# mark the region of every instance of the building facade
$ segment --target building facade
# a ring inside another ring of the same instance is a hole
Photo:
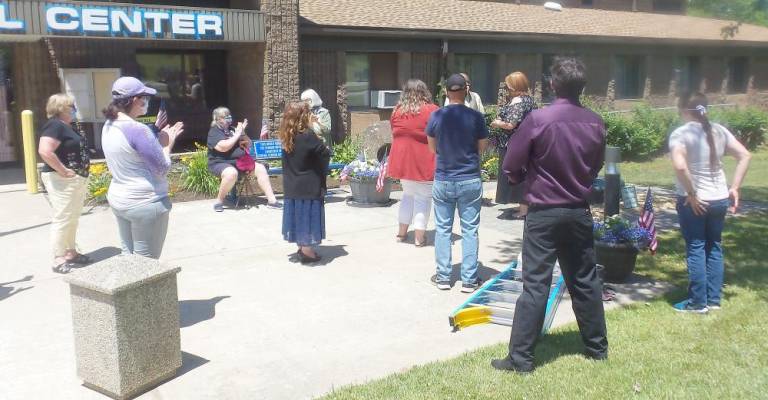
[[[104,119],[100,111],[109,101],[111,82],[121,75],[136,76],[159,91],[159,99],[150,106],[150,114],[155,116],[162,101],[171,122],[183,121],[186,127],[184,137],[187,142],[204,140],[210,125],[212,107],[229,106],[237,120],[248,118],[257,133],[261,124],[267,23],[257,1],[215,0],[173,0],[150,2],[131,1],[119,2],[10,0],[0,3],[0,134],[0,163],[19,161],[21,153],[20,112],[27,109],[34,111],[38,129],[45,122],[45,102],[51,94],[64,91],[75,96],[82,129],[95,150],[100,149],[100,132]]]
[[[544,102],[551,99],[547,74],[555,55],[579,56],[588,66],[589,82],[585,93],[618,109],[628,109],[641,100],[660,106],[674,105],[676,95],[683,90],[702,90],[716,103],[765,104],[763,92],[768,90],[768,28],[742,25],[734,37],[723,36],[723,30],[730,22],[683,16],[685,2],[640,0],[562,1],[563,11],[545,10],[542,1],[464,1],[448,0],[412,7],[405,0],[302,0],[300,12],[300,64],[301,88],[316,88],[332,111],[336,135],[357,133],[373,122],[388,118],[391,110],[378,108],[370,104],[370,91],[396,90],[409,78],[422,79],[436,92],[441,78],[452,72],[468,72],[474,88],[486,104],[497,104],[500,83],[509,72],[522,71],[527,75],[537,96]]]

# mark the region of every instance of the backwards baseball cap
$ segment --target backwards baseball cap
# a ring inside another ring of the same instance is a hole
[[[449,91],[458,91],[465,90],[467,86],[467,82],[465,78],[460,74],[453,74],[447,79],[446,84],[446,89]]]
[[[153,96],[157,94],[156,90],[145,85],[139,80],[133,77],[122,77],[113,82],[112,93],[112,99],[123,99],[140,96]]]

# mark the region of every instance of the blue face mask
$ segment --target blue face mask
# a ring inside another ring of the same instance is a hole
[[[77,110],[73,108],[71,112],[71,117],[73,121],[76,121],[77,119]]]
[[[232,116],[228,116],[224,118],[225,121],[230,124],[234,121],[233,120]]]

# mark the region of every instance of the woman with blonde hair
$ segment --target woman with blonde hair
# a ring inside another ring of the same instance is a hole
[[[312,114],[309,105],[303,101],[295,101],[286,105],[278,134],[283,150],[282,156],[284,200],[282,231],[283,236],[286,241],[297,244],[298,248],[296,256],[303,265],[319,261],[321,257],[314,249],[325,237],[325,223],[324,200],[326,192],[326,179],[330,157],[330,151],[323,141],[311,128]]]
[[[498,117],[491,124],[491,128],[501,129],[501,134],[495,136],[495,143],[499,157],[499,170],[495,202],[499,204],[509,203],[514,189],[502,171],[502,164],[506,154],[508,139],[515,133],[517,128],[528,114],[536,108],[534,101],[530,94],[530,86],[527,78],[523,72],[514,72],[505,77],[505,81],[509,94],[509,103],[499,108]],[[521,203],[515,218],[523,218],[527,213],[527,204]]]
[[[225,199],[229,196],[230,203],[236,204],[236,196],[229,193],[236,185],[240,172],[236,167],[237,160],[248,153],[251,146],[251,141],[246,132],[248,124],[247,118],[233,127],[233,118],[229,109],[225,107],[219,107],[213,110],[211,127],[207,136],[208,158],[208,168],[211,173],[221,179],[217,199],[213,206],[214,212],[223,212]],[[263,190],[267,199],[267,208],[274,209],[280,209],[282,205],[275,196],[270,182],[267,167],[257,161],[252,172],[247,172],[255,174],[259,187]]]
[[[49,119],[43,127],[40,137],[38,153],[44,162],[41,177],[48,194],[53,211],[51,226],[51,236],[54,260],[53,271],[59,273],[67,273],[79,264],[89,264],[91,260],[76,250],[76,233],[87,190],[86,184],[89,171],[89,158],[86,139],[74,130],[71,125],[76,118],[77,111],[72,97],[66,94],[54,94],[47,100],[46,113]]]
[[[425,83],[417,79],[410,79],[405,84],[399,101],[390,120],[393,138],[391,152],[388,159],[388,176],[400,180],[403,190],[403,195],[399,210],[399,229],[396,239],[401,242],[405,241],[409,227],[412,223],[415,230],[414,244],[419,247],[426,246],[425,233],[432,203],[432,184],[435,172],[435,156],[429,149],[425,130],[431,114],[439,108],[431,101],[432,96]]]

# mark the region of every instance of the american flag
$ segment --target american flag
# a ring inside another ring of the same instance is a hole
[[[158,113],[156,119],[155,125],[158,129],[162,130],[168,123],[168,116],[166,108],[165,102],[166,101],[162,100],[161,101]]]
[[[387,178],[387,173],[388,157],[386,153],[380,165],[376,186],[376,192],[382,192],[384,187],[385,182]]]
[[[653,197],[650,186],[647,191],[645,201],[641,215],[638,222],[641,227],[647,229],[650,233],[651,238],[649,248],[651,254],[655,254],[658,247],[657,233],[655,227],[655,218],[653,208]]]

